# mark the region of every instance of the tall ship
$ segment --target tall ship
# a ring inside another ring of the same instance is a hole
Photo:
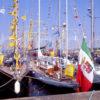
[[[41,6],[41,2],[42,1],[38,0],[38,34],[37,38],[38,36],[37,42],[38,46],[37,49],[34,49],[33,54],[31,49],[30,66],[32,68],[33,72],[32,71],[32,76],[36,78],[36,79],[41,81],[47,84],[52,85],[57,87],[61,87],[72,88],[76,89],[79,85],[76,81],[75,77],[76,73],[76,69],[74,65],[76,62],[74,62],[74,64],[68,59],[68,48],[65,48],[69,46],[68,45],[68,43],[65,43],[65,45],[67,45],[61,52],[62,44],[63,46],[64,42],[68,42],[68,38],[69,37],[65,37],[63,36],[68,36],[68,31],[66,31],[68,27],[67,28],[67,24],[66,26],[68,20],[66,16],[66,23],[63,23],[62,30],[63,28],[62,34],[60,34],[61,29],[60,22],[60,0],[58,2],[58,8],[59,6],[58,10],[59,14],[58,15],[58,25],[57,29],[58,31],[54,34],[58,34],[59,35],[56,40],[55,43],[56,46],[55,49],[47,50],[47,47],[44,47],[44,48],[40,46],[41,44],[41,32],[40,30],[41,26],[41,22],[40,18],[41,14],[40,13],[41,8],[40,4]],[[68,6],[66,0],[66,7]],[[50,11],[50,6],[49,9]]]

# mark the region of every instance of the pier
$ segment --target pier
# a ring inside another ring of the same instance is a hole
[[[9,100],[98,100],[100,97],[100,91],[90,91],[92,92],[87,92],[75,93],[69,94],[55,95],[44,96],[32,97],[28,97],[18,98],[6,99]]]

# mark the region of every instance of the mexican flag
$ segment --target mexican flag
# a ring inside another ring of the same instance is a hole
[[[93,72],[94,70],[94,66],[91,55],[89,48],[88,49],[87,44],[84,38],[83,39],[83,40],[81,48],[79,54],[79,62],[77,74],[77,78],[76,76],[77,81],[80,85],[80,91],[84,91],[84,92],[89,90],[92,86],[94,76]]]

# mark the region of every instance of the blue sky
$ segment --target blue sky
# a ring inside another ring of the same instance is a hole
[[[82,36],[81,28],[80,28],[79,24],[83,24],[84,29],[86,33],[88,45],[90,46],[90,39],[91,33],[90,22],[90,18],[88,15],[88,10],[87,10],[90,6],[89,0],[68,0],[68,17],[69,35],[68,39],[69,39],[68,45],[69,43],[69,48],[73,48],[72,49],[76,48],[81,44]],[[43,38],[46,40],[52,41],[52,36],[54,40],[54,36],[53,33],[57,30],[51,30],[52,28],[53,27],[58,25],[58,0],[41,0],[41,32],[47,32],[47,36]],[[19,0],[19,34],[21,34],[22,30],[22,21],[20,17],[23,15],[25,15],[27,16],[27,20],[25,22],[25,31],[27,35],[29,28],[29,22],[31,17],[32,17],[34,25],[33,30],[35,32],[37,32],[38,28],[37,29],[38,13],[38,0]],[[0,14],[0,43],[1,41],[0,45],[1,44],[7,43],[6,42],[4,42],[8,40],[8,36],[11,34],[10,29],[10,24],[12,17],[7,13],[11,11],[12,1],[13,0],[0,0],[0,9],[4,8],[6,11],[4,15],[2,14]],[[100,44],[97,42],[100,42],[99,40],[100,36],[100,27],[99,29],[100,24],[100,20],[99,18],[97,19],[96,17],[95,21],[95,40],[96,38],[95,46],[96,46],[100,47]],[[61,5],[60,14],[60,24],[61,26],[64,21],[65,23],[65,9],[66,5],[65,4],[65,0],[60,0],[60,7]],[[98,17],[100,17],[100,0],[94,0],[94,6],[95,16]],[[74,13],[74,1],[76,1],[77,6],[79,13],[79,17],[75,22]],[[75,34],[76,36],[77,41],[75,41]],[[79,21],[80,20],[82,21]]]

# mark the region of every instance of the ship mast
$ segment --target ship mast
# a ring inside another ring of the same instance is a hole
[[[26,58],[26,51],[25,42],[26,44],[25,39],[26,41],[25,37],[25,33],[26,23],[26,18],[27,20],[26,15],[26,9],[24,9],[23,12],[23,16],[21,17],[22,21],[22,47],[23,53],[22,51],[23,55],[23,58]],[[26,7],[26,2],[24,2],[24,6]]]
[[[90,40],[91,44],[91,51],[93,52],[94,45],[95,39],[94,41],[95,36],[94,31],[94,0],[90,0],[90,8],[88,9],[89,13],[89,17],[91,18],[91,42]]]
[[[13,38],[12,37],[13,42],[14,46],[13,44],[14,48],[14,57],[16,61],[16,70],[20,69],[19,68],[19,64],[18,63],[20,55],[19,56],[18,49],[18,41],[17,40],[18,36],[17,38],[18,28],[18,0],[13,0],[14,4],[13,5],[13,11],[9,14],[13,16],[12,22],[11,25],[12,36]]]
[[[23,25],[22,38],[22,45],[23,53],[23,57],[25,57],[25,34],[24,29],[25,31],[25,24],[23,20]]]
[[[61,41],[60,29],[60,0],[58,0],[58,26],[57,30],[58,28],[58,33],[60,36],[57,37],[55,45],[56,47],[56,56],[59,56],[58,53],[60,49],[61,50],[61,45],[60,41],[61,43],[60,39]],[[61,51],[60,51],[60,55],[61,55]]]
[[[41,5],[41,0],[38,0],[38,57],[41,56],[43,56],[41,51],[40,48],[40,42],[41,32],[40,34],[41,30],[40,32],[41,26],[41,22],[40,24],[41,20],[40,17],[41,13],[40,15]]]
[[[40,8],[41,10],[40,5],[41,1],[39,0],[38,1],[38,58],[40,54]]]
[[[60,32],[60,0],[58,0],[58,30],[60,35],[59,40],[58,46],[60,51],[59,52],[61,57],[61,50],[62,40],[61,42],[62,38]]]
[[[94,0],[91,0],[91,50],[93,53],[94,43],[94,37],[95,39],[94,30]]]
[[[68,0],[66,0],[66,27],[65,25],[66,31],[66,35],[65,33],[66,40],[65,44],[67,45],[65,45],[66,51],[66,59],[68,59]]]
[[[28,36],[28,50],[31,50],[33,47],[32,37],[34,36],[32,36],[33,30],[33,20],[31,18],[30,23],[30,24]]]

